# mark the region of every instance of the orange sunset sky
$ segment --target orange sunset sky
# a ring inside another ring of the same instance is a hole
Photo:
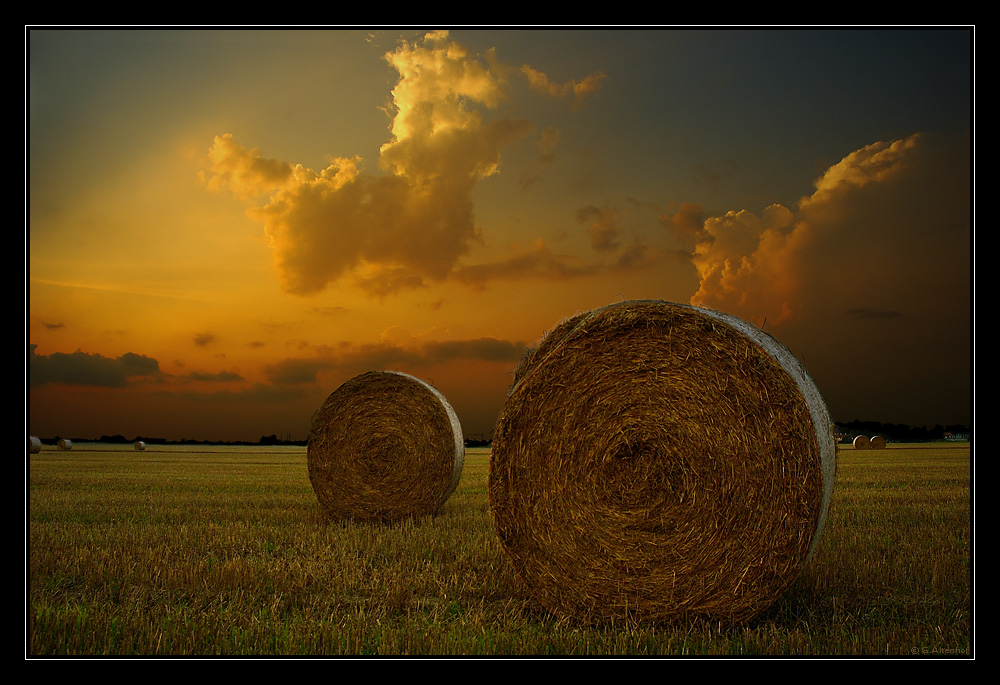
[[[254,440],[269,434],[305,439],[313,412],[343,381],[366,370],[395,369],[426,379],[451,401],[469,437],[490,435],[518,360],[543,333],[579,311],[623,300],[654,298],[712,307],[762,326],[806,364],[836,419],[931,425],[973,424],[973,135],[974,33],[971,29],[583,30],[79,30],[26,29],[25,387],[27,432],[46,438],[115,435],[202,440]]]

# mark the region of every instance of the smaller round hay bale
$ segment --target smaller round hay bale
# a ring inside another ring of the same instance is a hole
[[[136,441],[133,446],[134,451],[144,451],[146,446],[144,441]]]
[[[28,441],[28,449],[30,454],[40,453],[42,444],[39,438],[35,436],[29,436]]]
[[[870,449],[884,449],[886,445],[886,441],[884,437],[876,435],[870,439]]]
[[[72,441],[68,439],[60,439],[58,442],[58,448],[61,450],[67,450],[67,451],[72,449]]]
[[[853,445],[856,450],[866,450],[871,448],[871,442],[869,437],[865,435],[859,435],[854,438]]]
[[[373,371],[354,377],[335,390],[313,416],[307,450],[309,478],[322,507],[332,518],[365,522],[389,522],[404,518],[436,513],[457,487],[464,460],[464,436],[457,415],[442,394],[427,383],[405,373],[392,371]]]

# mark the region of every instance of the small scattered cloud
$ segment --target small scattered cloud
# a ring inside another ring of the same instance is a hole
[[[587,229],[590,242],[593,249],[600,252],[609,252],[617,249],[620,244],[618,239],[621,231],[618,221],[618,211],[605,207],[600,208],[591,205],[577,210],[576,215],[577,221],[582,224],[589,224]]]
[[[521,173],[518,182],[522,189],[527,190],[534,186],[539,180],[538,167],[549,165],[555,161],[555,150],[562,135],[556,127],[547,127],[541,131],[539,139],[535,143],[539,153],[538,158]]]
[[[516,364],[522,357],[526,348],[525,343],[486,337],[462,340],[423,340],[402,329],[394,327],[385,331],[378,342],[360,344],[348,343],[326,349],[323,354],[310,358],[290,358],[267,366],[265,372],[268,382],[277,385],[303,385],[316,383],[323,372],[334,372],[344,379],[375,368],[416,371],[459,361],[473,361]]]
[[[540,139],[535,143],[539,150],[539,163],[548,164],[553,162],[555,156],[554,151],[561,137],[560,131],[554,127],[547,127],[541,131]]]
[[[215,373],[193,372],[188,374],[186,378],[193,381],[206,382],[232,382],[245,380],[241,375],[233,372],[225,371]]]
[[[606,77],[603,72],[597,72],[589,75],[579,80],[572,80],[561,83],[552,82],[545,73],[529,65],[522,65],[521,71],[527,78],[530,87],[534,90],[555,97],[571,97],[573,101],[573,108],[578,109],[582,105],[584,98],[599,91]]]
[[[310,308],[310,312],[325,317],[339,317],[348,313],[351,311],[349,308],[341,306],[319,306]]]
[[[724,179],[733,176],[738,172],[738,166],[734,163],[725,163],[721,170],[708,167],[702,164],[695,164],[691,169],[691,181],[696,186],[706,189],[711,196],[717,195]]]
[[[601,270],[597,265],[589,264],[574,256],[554,253],[543,240],[538,239],[533,248],[497,261],[466,265],[456,268],[452,276],[453,280],[476,290],[482,290],[491,281],[529,280],[563,280],[596,274]]]
[[[279,385],[290,385],[313,384],[317,381],[319,372],[334,366],[333,361],[326,359],[285,359],[265,367],[264,372],[269,383]]]
[[[209,345],[215,341],[215,336],[211,333],[199,333],[194,336],[193,341],[196,346],[201,347],[205,347]]]
[[[676,212],[667,212],[660,215],[659,220],[668,230],[670,234],[681,248],[693,251],[695,246],[704,236],[704,229],[707,216],[701,203],[681,203]]]

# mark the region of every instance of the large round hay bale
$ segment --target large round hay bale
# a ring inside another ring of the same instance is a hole
[[[58,448],[61,450],[72,450],[72,441],[68,439],[60,439],[57,444]]]
[[[144,451],[146,446],[145,442],[143,441],[135,441],[133,445],[133,449],[136,451]]]
[[[819,540],[833,487],[836,451],[829,411],[813,382],[792,354],[770,336],[741,320],[714,311],[658,301],[620,303],[578,315],[558,325],[522,360],[496,425],[490,463],[489,493],[492,516],[502,546],[526,586],[540,604],[558,616],[594,624],[626,619],[665,621],[700,616],[729,622],[749,619],[773,603],[797,577]]]
[[[886,445],[886,441],[883,436],[875,435],[877,436],[872,436],[869,442],[870,449],[884,449]]]
[[[853,441],[853,445],[854,449],[859,450],[865,450],[870,449],[871,445],[871,441],[869,437],[865,435],[857,435]]]
[[[457,415],[442,394],[427,383],[401,372],[375,371],[359,375],[346,382],[332,393],[312,418],[307,453],[309,477],[321,505],[332,518],[357,521],[386,522],[408,517],[435,513],[457,487],[464,460],[464,436]]]
[[[39,438],[35,436],[29,436],[28,441],[28,449],[29,453],[33,454],[38,453],[41,451],[42,444]]]

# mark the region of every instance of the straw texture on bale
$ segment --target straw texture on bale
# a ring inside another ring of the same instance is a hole
[[[857,435],[853,441],[853,445],[856,450],[866,450],[871,448],[871,442],[869,437],[865,435]]]
[[[603,623],[626,618],[660,622],[699,616],[730,622],[748,620],[773,603],[797,577],[820,537],[833,487],[837,453],[828,409],[811,379],[792,354],[768,335],[739,319],[705,309],[659,301],[637,301],[617,304],[577,315],[555,327],[521,362],[495,428],[489,475],[490,507],[500,542],[516,570],[539,603],[558,616],[589,623]]]
[[[881,449],[885,448],[886,444],[886,439],[882,436],[872,436],[869,442],[870,449]]]
[[[137,451],[144,451],[146,446],[144,441],[136,441],[133,446],[134,450]]]
[[[35,436],[29,436],[28,441],[28,449],[30,454],[40,453],[42,444],[39,438]]]
[[[409,517],[436,513],[457,487],[464,462],[464,436],[457,415],[442,394],[427,383],[404,373],[392,371],[373,371],[356,376],[335,390],[313,416],[307,450],[309,478],[321,505],[332,518],[368,522],[387,522]]]
[[[59,449],[64,450],[72,450],[72,444],[71,440],[67,439],[60,439],[57,444]]]

